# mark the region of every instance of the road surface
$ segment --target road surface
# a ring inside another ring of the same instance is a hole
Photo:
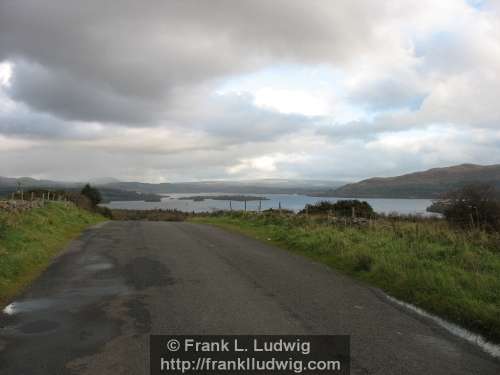
[[[8,375],[109,374],[149,374],[148,337],[149,333],[168,334],[351,334],[352,374],[441,374],[445,375],[500,374],[500,364],[476,348],[448,334],[441,329],[413,315],[388,301],[381,293],[314,262],[249,238],[208,226],[186,223],[144,222],[111,222],[86,232],[68,248],[26,292],[4,310],[0,317],[0,374]]]

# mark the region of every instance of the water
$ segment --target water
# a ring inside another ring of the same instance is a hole
[[[198,194],[171,194],[163,198],[161,202],[127,201],[116,201],[102,205],[114,209],[131,209],[138,210],[161,209],[175,209],[187,212],[207,212],[218,210],[229,210],[229,201],[206,199],[204,201],[182,200],[178,198],[202,195],[204,196],[231,195],[226,193],[200,193]],[[379,213],[388,213],[409,214],[430,215],[426,212],[426,208],[433,202],[429,199],[384,199],[380,198],[366,199],[360,198],[360,200],[365,200]],[[321,197],[311,197],[303,195],[293,194],[246,194],[244,195],[259,196],[269,199],[260,201],[262,210],[271,208],[277,209],[281,203],[281,208],[298,211],[304,208],[306,204],[313,204],[319,201],[326,200],[334,202],[347,198]],[[247,201],[247,210],[259,210],[259,201]],[[232,201],[231,205],[233,210],[244,210],[244,202]]]

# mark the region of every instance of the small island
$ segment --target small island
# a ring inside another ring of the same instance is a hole
[[[269,200],[268,198],[260,196],[235,195],[218,195],[210,196],[198,195],[200,196],[195,196],[181,197],[177,199],[182,200],[203,201],[207,199],[217,200],[230,201],[260,201]]]

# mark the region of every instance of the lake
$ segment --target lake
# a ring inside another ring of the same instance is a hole
[[[137,210],[160,209],[175,209],[187,212],[202,212],[229,209],[229,201],[206,199],[202,201],[184,200],[178,198],[198,196],[201,195],[205,196],[232,195],[227,193],[198,193],[196,194],[170,194],[164,197],[161,202],[127,201],[115,201],[102,205],[114,209],[132,209]],[[369,199],[357,198],[366,201],[373,207],[376,212],[381,213],[414,214],[429,215],[425,210],[433,201],[429,199],[389,199],[375,198]],[[334,202],[338,200],[351,199],[357,199],[355,198],[311,197],[303,195],[289,194],[246,194],[244,195],[259,196],[269,199],[260,201],[262,210],[272,208],[277,209],[281,203],[282,209],[289,209],[295,211],[303,209],[306,204],[313,204],[319,201],[326,200]],[[247,210],[259,210],[259,201],[247,201]],[[233,210],[244,210],[244,202],[232,201],[231,205]]]

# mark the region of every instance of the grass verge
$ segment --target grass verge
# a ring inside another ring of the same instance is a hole
[[[493,342],[500,342],[500,257],[499,236],[480,232],[458,232],[449,228],[446,222],[437,220],[415,222],[391,220],[376,220],[370,227],[362,228],[327,224],[323,221],[293,215],[285,216],[245,213],[234,213],[215,216],[197,217],[189,220],[196,222],[215,225],[267,241],[325,264],[380,288],[394,297],[417,306],[448,320],[481,334]]]
[[[87,226],[103,221],[103,217],[78,208],[72,205],[66,205],[62,203],[51,203],[43,207],[20,213],[10,213],[0,212],[0,306],[4,305],[24,287],[40,274],[47,266],[56,254],[60,252],[70,240],[77,236]]]

